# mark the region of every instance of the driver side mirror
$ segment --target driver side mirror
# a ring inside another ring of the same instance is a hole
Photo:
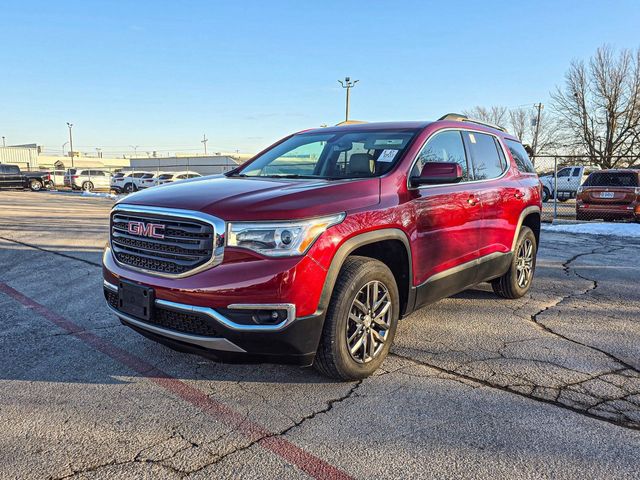
[[[427,162],[423,167],[419,176],[414,176],[410,177],[410,185],[413,187],[418,187],[422,185],[447,184],[458,183],[463,179],[463,173],[461,165],[455,162]]]

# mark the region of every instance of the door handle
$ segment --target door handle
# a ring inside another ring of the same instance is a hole
[[[479,198],[473,195],[470,195],[467,201],[467,203],[471,206],[475,206],[478,202],[479,204]]]

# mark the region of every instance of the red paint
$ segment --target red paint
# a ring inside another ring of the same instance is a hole
[[[200,390],[181,381],[164,372],[141,358],[88,331],[84,330],[80,326],[50,310],[46,307],[0,281],[0,291],[74,336],[92,348],[108,356],[191,404],[243,435],[251,442],[257,441],[260,446],[289,462],[314,478],[332,480],[352,478],[336,467],[315,456],[268,430],[227,406],[212,399]]]

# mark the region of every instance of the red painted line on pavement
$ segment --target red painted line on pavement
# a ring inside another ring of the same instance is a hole
[[[259,445],[297,467],[316,479],[336,480],[353,478],[340,469],[309,453],[285,439],[274,434],[258,424],[249,420],[231,408],[209,397],[198,389],[168,374],[137,356],[122,349],[105,339],[85,330],[70,320],[50,310],[46,307],[4,283],[0,281],[0,291],[79,339],[96,350],[105,354],[210,415],[241,433],[251,441],[258,441]]]

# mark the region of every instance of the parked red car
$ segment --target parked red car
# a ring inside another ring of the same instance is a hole
[[[323,374],[342,379],[365,378],[379,367],[391,346],[399,319],[419,308],[487,280],[498,295],[518,299],[529,291],[533,277],[540,229],[540,184],[522,143],[504,131],[457,115],[447,115],[438,121],[357,124],[305,131],[288,136],[224,176],[206,177],[133,194],[120,201],[111,212],[111,238],[104,255],[104,292],[109,306],[122,322],[148,337],[177,349],[227,360],[245,359],[315,365]]]
[[[576,219],[584,221],[597,219],[610,220],[631,220],[640,221],[640,170],[626,169],[611,169],[591,173],[585,182],[578,190],[576,201]]]

